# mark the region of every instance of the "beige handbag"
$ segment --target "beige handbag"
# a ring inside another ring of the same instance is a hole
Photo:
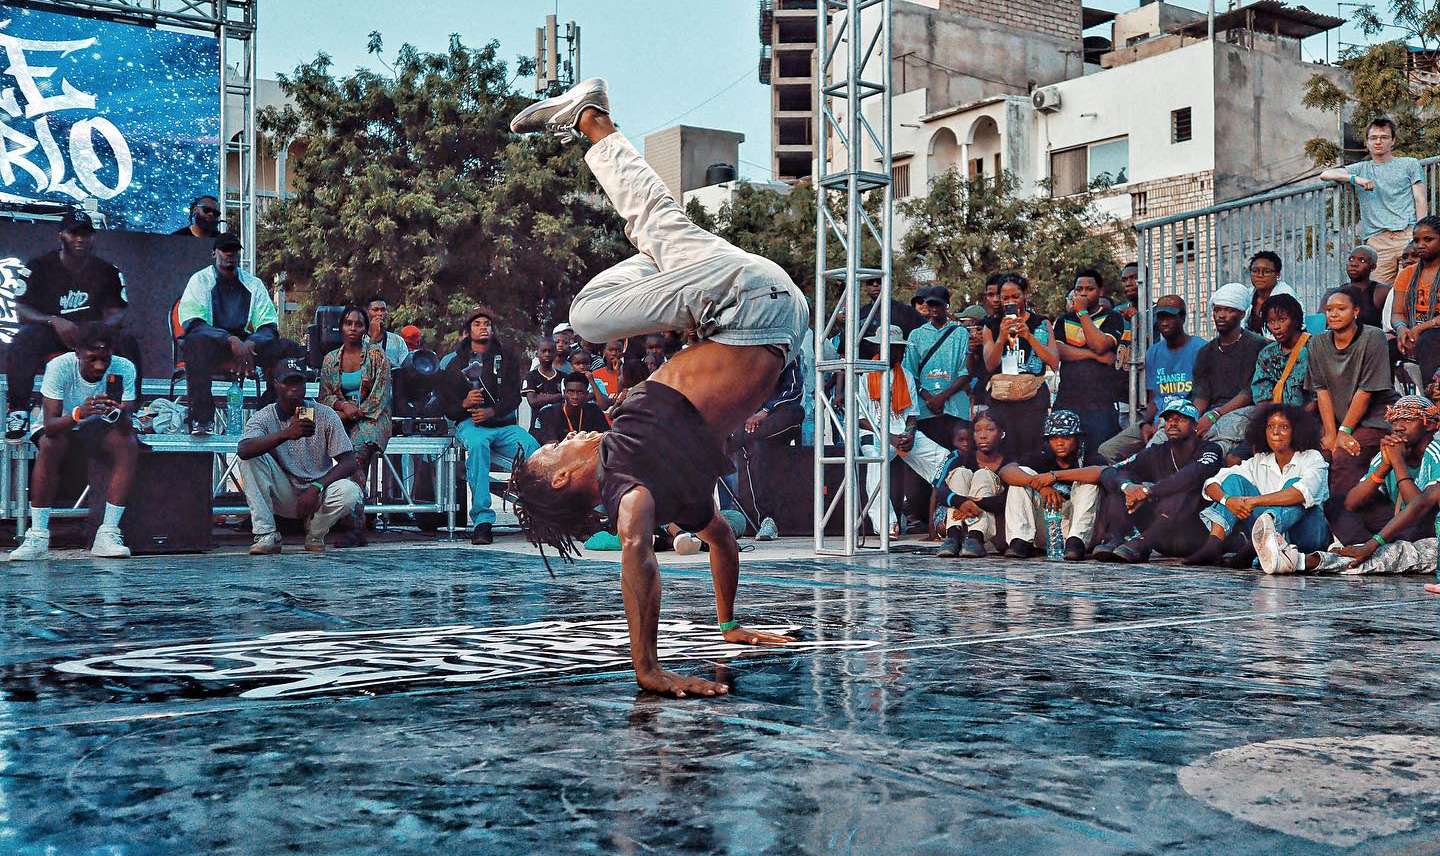
[[[998,374],[991,377],[987,386],[991,398],[996,401],[1015,402],[1027,401],[1034,397],[1044,380],[1043,376],[1028,373],[1020,374]]]

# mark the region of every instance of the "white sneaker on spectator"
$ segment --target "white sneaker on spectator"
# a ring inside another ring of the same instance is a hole
[[[249,550],[249,555],[273,555],[282,553],[282,536],[277,532],[271,532],[257,536]]]
[[[15,410],[8,413],[6,422],[5,439],[10,440],[16,440],[23,439],[29,431],[30,415],[28,410]]]
[[[44,559],[48,557],[49,551],[50,533],[31,527],[26,533],[21,544],[7,556],[9,561],[23,561]]]
[[[547,132],[570,138],[580,138],[576,126],[585,107],[593,107],[608,114],[609,110],[606,81],[600,78],[591,78],[580,82],[564,93],[537,102],[524,109],[511,120],[510,127],[513,133]]]
[[[325,536],[323,534],[318,536],[307,534],[304,544],[304,549],[306,552],[320,554],[326,552]]]
[[[1298,549],[1289,544],[1276,529],[1273,516],[1267,513],[1259,516],[1252,529],[1252,542],[1260,563],[1261,569],[1268,574],[1289,574],[1295,572],[1300,563],[1300,555]]]
[[[673,549],[679,555],[684,556],[688,556],[696,554],[700,552],[702,546],[702,542],[696,535],[686,532],[681,532],[674,537],[673,542]]]
[[[119,526],[101,526],[97,528],[94,540],[90,552],[92,556],[103,558],[127,558],[131,556],[131,550],[125,545]]]
[[[767,517],[762,520],[755,537],[757,541],[772,541],[778,539],[778,529],[773,518]]]

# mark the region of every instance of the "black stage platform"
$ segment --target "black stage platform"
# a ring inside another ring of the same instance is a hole
[[[746,564],[739,615],[749,625],[799,628],[806,640],[792,650],[745,654],[716,643],[707,568],[666,567],[664,645],[671,667],[734,679],[730,697],[676,702],[637,693],[629,674],[616,567],[590,562],[547,576],[538,558],[460,547],[428,546],[253,559],[227,555],[104,563],[75,559],[0,570],[0,853],[371,853],[734,852],[883,853],[1440,852],[1433,826],[1440,811],[1440,683],[1436,654],[1440,601],[1422,593],[1420,578],[1261,578],[1245,572],[999,561],[943,562],[915,555],[863,562],[796,560]]]

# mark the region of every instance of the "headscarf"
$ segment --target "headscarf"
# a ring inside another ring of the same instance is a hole
[[[1233,282],[1224,285],[1212,293],[1210,303],[1212,308],[1222,306],[1244,311],[1250,310],[1252,289],[1242,284]]]
[[[1437,415],[1436,408],[1433,402],[1423,395],[1412,394],[1403,396],[1390,405],[1386,406],[1385,415],[1386,420],[1392,423],[1397,420],[1413,419],[1421,421],[1427,429],[1433,428]]]

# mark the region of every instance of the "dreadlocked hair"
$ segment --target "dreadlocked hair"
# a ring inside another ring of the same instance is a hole
[[[579,552],[577,541],[587,538],[601,528],[601,519],[591,498],[565,491],[557,491],[551,485],[550,478],[533,468],[525,460],[516,460],[513,465],[507,493],[521,529],[530,543],[539,549],[548,571],[554,576],[544,549],[546,545],[552,546],[561,558],[572,564]]]

